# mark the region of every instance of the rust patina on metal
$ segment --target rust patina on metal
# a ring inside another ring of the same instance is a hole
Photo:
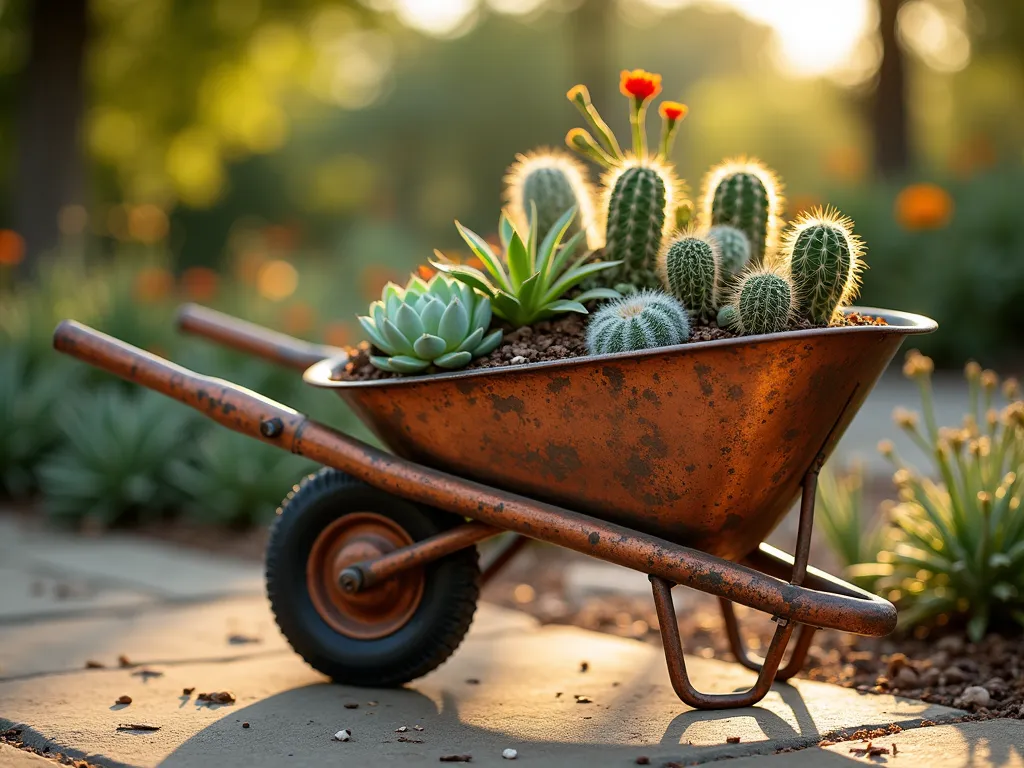
[[[387,585],[432,560],[503,531],[559,545],[651,575],[672,683],[683,700],[696,707],[742,707],[761,699],[774,679],[792,676],[801,666],[815,626],[882,636],[895,628],[894,606],[807,564],[818,469],[906,335],[934,330],[934,322],[918,316],[862,309],[885,318],[890,325],[822,329],[692,344],[637,353],[365,383],[341,383],[331,377],[344,356],[322,361],[305,371],[308,383],[337,390],[395,452],[394,456],[304,417],[295,411],[228,382],[199,375],[71,321],[61,323],[54,335],[56,349],[186,403],[224,426],[336,468],[392,494],[475,520],[419,542],[386,541],[364,553],[329,540],[313,568],[326,611],[356,604],[382,626],[407,612],[409,603]],[[687,678],[669,590],[678,583],[775,615],[780,624],[764,662],[753,661],[742,647],[731,608],[725,612],[730,642],[739,661],[760,674],[750,692],[709,696],[694,690]],[[298,367],[317,354],[305,344],[217,313],[192,311],[188,328],[220,342]],[[758,542],[779,521],[801,489],[803,497],[795,559]],[[804,625],[789,662],[780,670],[785,650],[796,623]],[[511,539],[501,562],[523,541]],[[372,595],[385,595],[388,606],[373,605]]]

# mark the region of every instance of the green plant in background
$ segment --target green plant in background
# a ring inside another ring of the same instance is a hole
[[[191,517],[201,522],[238,527],[247,527],[266,523],[273,519],[275,511],[291,487],[304,476],[316,470],[318,465],[308,460],[261,443],[255,443],[249,438],[221,427],[212,427],[198,439],[194,457],[190,460],[172,460],[169,473],[169,480],[185,500],[184,508]]]
[[[705,177],[702,188],[702,223],[706,226],[727,225],[737,228],[747,236],[750,246],[750,262],[757,266],[776,246],[785,204],[781,183],[774,172],[757,159],[740,157],[726,160],[711,169]]]
[[[795,294],[790,277],[773,267],[756,267],[745,272],[734,290],[729,303],[735,310],[734,327],[743,335],[774,333],[784,331],[793,320],[795,307]]]
[[[890,441],[880,444],[881,453],[894,464],[899,500],[890,510],[892,542],[868,571],[879,576],[878,591],[897,605],[904,628],[964,618],[970,639],[981,640],[990,624],[1024,623],[1024,403],[1016,380],[1007,380],[1002,389],[1006,404],[999,404],[999,377],[992,371],[982,371],[978,364],[969,362],[965,371],[969,386],[969,409],[960,427],[939,427],[934,412],[931,381],[933,361],[914,350],[907,355],[903,373],[918,384],[922,403],[921,415],[898,408],[894,418],[930,463],[935,480],[903,461]]]
[[[862,512],[863,504],[863,469],[859,465],[837,476],[828,466],[819,476],[817,498],[816,515],[829,546],[837,556],[845,576],[862,588],[873,589],[878,578],[867,569],[858,569],[862,564],[874,562],[885,544],[883,526],[876,520],[866,520]]]
[[[606,354],[668,346],[681,343],[689,339],[691,329],[688,314],[683,306],[673,297],[660,291],[644,290],[605,305],[594,313],[587,325],[587,349],[592,354]]]
[[[535,205],[537,212],[536,228],[542,233],[548,233],[568,210],[573,209],[579,214],[571,222],[566,232],[569,237],[582,230],[587,233],[588,244],[595,248],[597,238],[594,208],[594,193],[585,169],[572,156],[560,151],[542,150],[517,156],[504,178],[506,204],[509,216],[519,231],[525,232],[530,226],[531,205]]]
[[[800,217],[787,231],[784,239],[782,258],[789,266],[796,293],[798,315],[816,324],[835,324],[841,317],[842,308],[849,305],[859,290],[859,275],[863,268],[862,256],[864,248],[860,238],[853,234],[853,222],[833,208],[824,209],[817,208]]]
[[[384,288],[381,299],[370,304],[370,316],[360,316],[358,320],[376,348],[387,356],[371,355],[371,363],[381,370],[405,374],[422,372],[432,365],[446,369],[461,369],[474,358],[487,354],[499,345],[502,335],[500,329],[484,336],[491,323],[492,312],[490,299],[475,293],[471,287],[438,273],[427,283],[415,275],[404,288],[389,282]]]
[[[524,238],[504,211],[499,219],[499,233],[506,258],[500,259],[483,238],[456,222],[459,233],[483,265],[485,272],[470,266],[453,263],[437,252],[438,260],[431,262],[432,266],[489,298],[496,315],[518,328],[567,312],[587,313],[584,302],[601,299],[618,298],[619,292],[606,288],[592,288],[570,299],[562,298],[588,277],[618,266],[618,262],[592,261],[589,251],[571,262],[585,233],[580,231],[563,244],[563,239],[576,215],[575,208],[565,212],[539,243],[535,208],[531,213],[531,226]]]
[[[663,283],[667,290],[680,301],[692,317],[709,318],[715,316],[719,301],[720,257],[717,243],[690,231],[674,237],[667,242],[659,257],[659,266]]]
[[[710,227],[707,232],[707,238],[718,245],[720,256],[720,265],[722,281],[727,282],[741,274],[750,260],[751,252],[750,241],[744,233],[735,227],[723,224]]]
[[[159,517],[178,506],[181,499],[170,480],[170,467],[174,458],[188,455],[198,417],[188,408],[153,392],[127,393],[117,387],[109,386],[78,396],[64,403],[57,416],[65,442],[40,468],[48,513],[56,519],[70,520],[89,519],[106,526]]]

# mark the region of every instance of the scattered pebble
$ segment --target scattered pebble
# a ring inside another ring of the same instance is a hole
[[[399,736],[397,740],[398,742],[407,743],[412,743],[421,744],[425,742],[421,739],[404,736]]]
[[[116,700],[115,704],[120,705],[130,705],[132,702],[132,698],[127,695],[122,695]]]
[[[332,740],[343,742],[348,742],[351,738],[351,732],[347,729],[343,729],[335,733]]]
[[[413,726],[414,730],[421,732],[425,730],[423,726],[418,724]]]
[[[502,752],[502,758],[509,760],[515,760],[518,755],[517,749],[507,748]]]
[[[890,754],[889,748],[873,745],[870,741],[863,747],[853,747],[848,751],[858,757],[878,757]]]
[[[726,740],[727,743],[732,744],[736,744],[740,743],[741,738],[738,736],[729,736]]]
[[[408,727],[403,725],[396,729],[395,730],[396,733],[403,733],[408,731]]]
[[[366,705],[373,707],[378,705],[378,702],[376,701],[370,701],[366,703],[368,704]]]
[[[991,703],[991,696],[988,690],[982,686],[968,686],[954,702],[954,706],[961,708],[976,707],[988,707]]]
[[[183,688],[183,692],[182,695],[185,696],[191,696],[191,694],[195,691],[195,687],[186,687],[188,688]]]
[[[580,667],[579,671],[582,673],[586,673],[589,669],[589,664],[587,661],[583,661],[580,663]]]
[[[249,729],[250,727],[250,723],[247,721],[246,721],[242,723],[242,728],[245,729]]]
[[[232,693],[227,691],[222,692],[200,693],[197,696],[197,701],[204,702],[211,704],[219,704],[223,705],[235,703],[236,699]]]
[[[510,365],[519,365],[527,363],[527,358],[521,355],[515,355],[509,362]]]
[[[635,764],[640,765],[650,765],[650,758],[646,756],[640,756],[635,759]]]
[[[458,763],[467,763],[472,761],[472,756],[468,754],[464,754],[460,755],[453,755],[441,756],[439,759],[440,762]]]
[[[98,661],[92,660],[87,660],[85,663],[85,669],[101,669],[106,668],[104,664]]]
[[[353,703],[349,702],[351,703],[346,703],[342,706],[347,709],[355,709],[359,708],[359,704],[357,703]]]
[[[124,668],[128,668],[134,666],[134,665],[127,656],[122,654],[118,658],[118,663],[120,667]]]
[[[563,692],[559,691],[560,692],[556,692],[555,697],[556,699],[561,697],[563,694]]]
[[[587,704],[592,703],[592,699],[586,695],[582,695],[576,694],[574,696],[577,704]]]

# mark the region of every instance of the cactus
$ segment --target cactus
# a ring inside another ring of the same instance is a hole
[[[777,243],[784,202],[781,191],[781,185],[773,171],[758,160],[739,158],[726,161],[711,169],[704,179],[702,195],[702,223],[706,226],[729,224],[746,234],[751,248],[751,264],[760,264],[766,253],[773,251]]]
[[[719,310],[717,314],[716,322],[719,328],[727,330],[735,330],[737,319],[737,312],[736,307],[731,304],[725,304]]]
[[[508,169],[504,179],[506,204],[513,222],[521,232],[529,228],[529,216],[532,202],[537,208],[537,226],[540,233],[547,233],[568,210],[575,209],[577,214],[566,234],[570,237],[581,230],[586,232],[589,248],[599,247],[599,234],[595,223],[594,202],[595,196],[586,171],[576,159],[562,151],[542,150],[526,154],[518,154],[515,161]]]
[[[667,211],[674,211],[679,186],[668,167],[649,161],[642,163],[633,161],[614,170],[605,180],[607,221],[605,250],[607,258],[624,262],[621,266],[607,275],[607,284],[629,283],[639,288],[653,288],[659,285],[656,269],[657,257],[666,230],[671,224],[666,217]]]
[[[775,333],[785,330],[793,319],[795,306],[795,292],[791,280],[780,271],[772,268],[761,267],[749,270],[742,276],[730,303],[736,308],[735,327],[742,335]]]
[[[645,290],[625,298],[610,302],[594,313],[587,327],[587,349],[592,354],[604,354],[645,349],[679,344],[690,338],[690,324],[688,314],[677,300],[661,291]]]
[[[707,238],[718,245],[720,257],[720,269],[722,281],[727,281],[741,274],[749,262],[751,253],[750,241],[742,231],[730,225],[717,225],[711,227],[707,233]]]
[[[672,238],[661,251],[658,264],[662,280],[669,293],[679,299],[692,317],[708,318],[713,317],[718,304],[719,268],[720,258],[717,244],[690,231]]]
[[[841,309],[849,304],[858,292],[863,248],[861,240],[852,233],[853,222],[833,208],[825,209],[817,208],[802,215],[787,232],[783,246],[783,258],[789,266],[793,282],[798,295],[797,314],[816,324],[833,324],[841,315]]]

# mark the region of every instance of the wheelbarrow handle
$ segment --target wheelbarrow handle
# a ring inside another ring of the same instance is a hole
[[[248,353],[276,363],[301,370],[328,358],[346,357],[346,351],[337,347],[310,343],[203,306],[189,303],[181,306],[178,310],[176,324],[181,331],[206,338],[229,348]]]

